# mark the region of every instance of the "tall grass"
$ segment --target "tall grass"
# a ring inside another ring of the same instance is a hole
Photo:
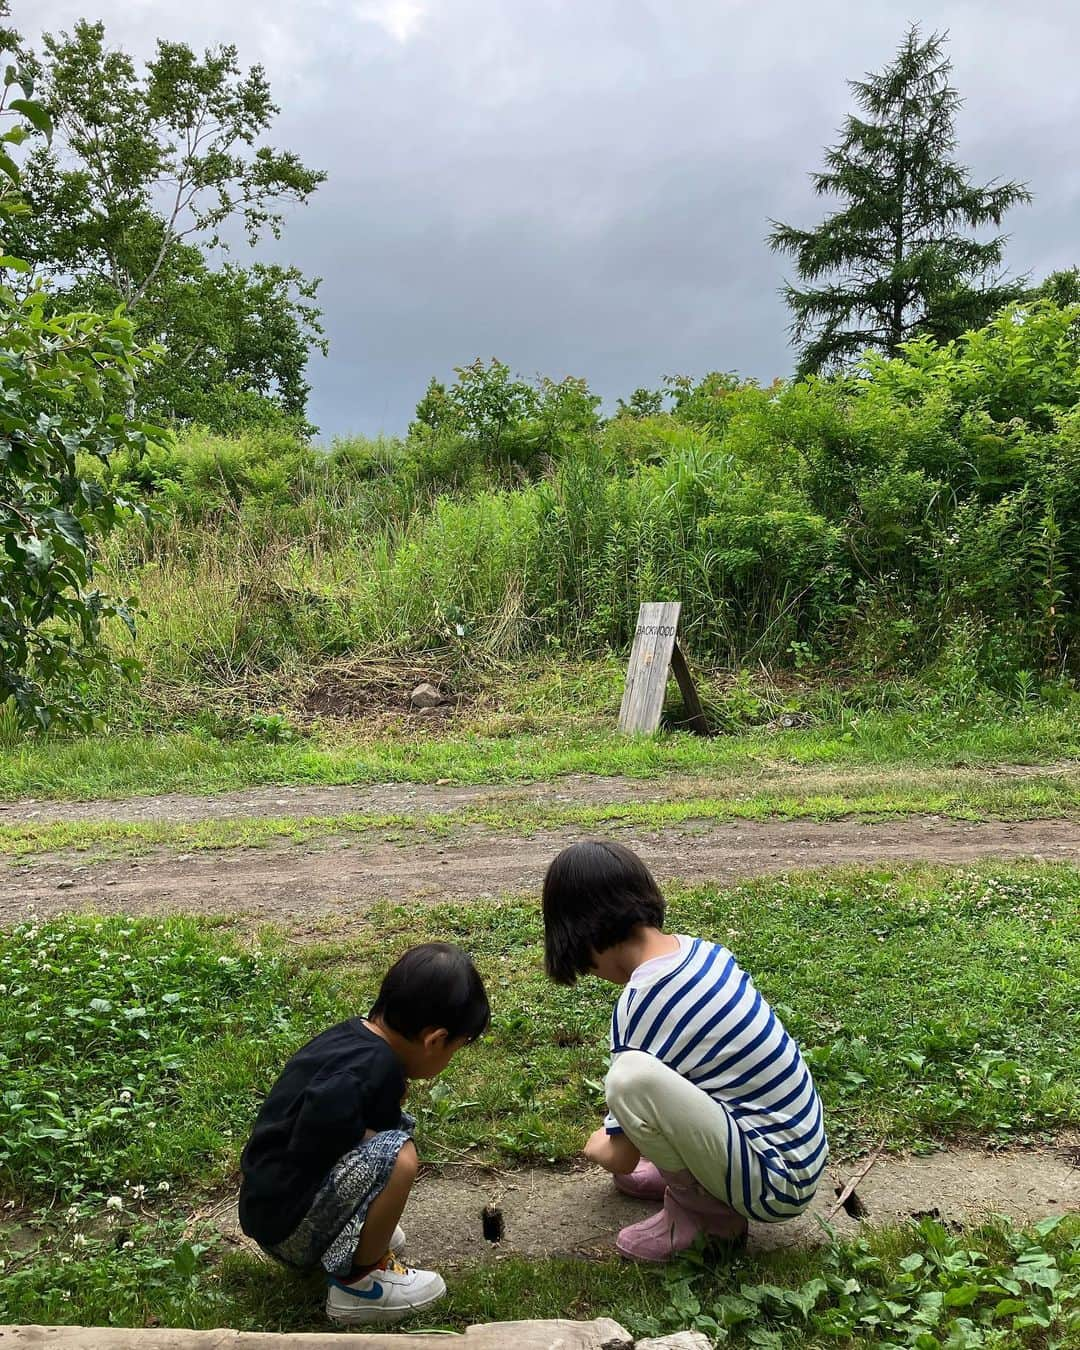
[[[749,653],[776,660],[799,631],[807,610],[792,599],[815,586],[814,572],[830,537],[819,521],[766,517],[774,542],[756,551],[723,548],[710,507],[757,491],[733,476],[731,459],[713,447],[703,453],[696,432],[685,429],[689,450],[628,476],[607,475],[595,452],[567,459],[544,480],[518,489],[439,497],[399,519],[386,517],[354,530],[294,532],[268,512],[256,523],[219,513],[198,524],[173,523],[146,548],[122,542],[103,562],[103,578],[114,589],[138,591],[143,611],[134,648],[151,678],[219,681],[348,652],[407,653],[449,647],[462,661],[481,656],[508,657],[553,644],[593,655],[627,643],[642,599],[682,598],[685,632],[697,652],[727,662]],[[308,496],[293,511],[315,515],[318,499]]]
[[[150,461],[114,465],[109,472],[157,506],[155,520],[111,540],[100,569],[109,587],[140,594],[143,614],[133,650],[146,666],[148,685],[223,683],[299,669],[342,654],[397,655],[442,650],[461,664],[554,648],[594,656],[626,647],[642,600],[681,599],[684,637],[699,662],[830,665],[901,677],[929,669],[957,695],[986,681],[1029,686],[1077,670],[1080,599],[1080,312],[1044,307],[1012,314],[950,348],[916,343],[901,360],[873,361],[862,376],[766,390],[715,379],[682,394],[674,413],[597,425],[582,414],[569,431],[549,419],[504,427],[508,450],[485,422],[482,436],[464,421],[418,428],[405,442],[343,442],[324,454],[279,438],[220,440],[195,431]]]

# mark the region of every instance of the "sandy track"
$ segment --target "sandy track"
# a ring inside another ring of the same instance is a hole
[[[522,839],[471,827],[451,842],[412,841],[402,845],[330,838],[311,846],[240,848],[184,854],[164,850],[133,860],[86,862],[80,855],[36,857],[31,863],[9,864],[0,871],[0,924],[12,924],[34,911],[43,916],[79,909],[140,914],[175,912],[224,914],[251,922],[276,922],[299,932],[344,926],[378,899],[461,899],[537,890],[552,855],[582,833],[578,828],[539,831]],[[849,819],[833,822],[775,821],[687,825],[659,830],[622,829],[614,833],[639,851],[662,880],[733,882],[740,878],[799,869],[858,864],[885,865],[921,861],[949,864],[1024,858],[1080,863],[1080,823],[1062,820],[959,822],[932,817],[910,817],[876,824]]]

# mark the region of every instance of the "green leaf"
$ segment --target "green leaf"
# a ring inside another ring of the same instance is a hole
[[[22,273],[28,272],[32,270],[32,265],[24,260],[10,255],[2,255],[0,258],[0,268]]]
[[[190,1243],[185,1241],[178,1247],[173,1259],[177,1272],[183,1277],[189,1279],[194,1275],[197,1264],[197,1257],[194,1249]]]
[[[714,1315],[723,1327],[730,1328],[744,1322],[752,1320],[758,1316],[758,1307],[753,1301],[734,1295],[723,1295],[716,1299],[712,1309]]]
[[[763,1350],[783,1350],[783,1338],[779,1332],[761,1327],[753,1327],[746,1332],[746,1339],[749,1344],[756,1346]]]
[[[57,531],[66,542],[81,552],[86,548],[86,540],[82,525],[75,517],[68,512],[60,510],[53,510],[49,515]]]
[[[53,125],[51,119],[46,110],[42,105],[30,99],[20,98],[9,101],[8,107],[13,111],[21,113],[36,129],[47,137],[51,139],[53,132]]]
[[[801,1289],[788,1292],[786,1298],[787,1303],[798,1310],[805,1320],[816,1306],[822,1295],[828,1292],[828,1287],[823,1279],[819,1277],[805,1283]]]
[[[969,1306],[977,1300],[981,1291],[980,1286],[969,1282],[946,1290],[944,1296],[944,1306],[949,1307],[964,1307]]]
[[[25,543],[27,557],[33,561],[37,569],[43,571],[49,567],[54,560],[54,553],[51,541],[47,537],[33,536]]]

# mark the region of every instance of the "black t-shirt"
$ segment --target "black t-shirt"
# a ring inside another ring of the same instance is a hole
[[[366,1131],[395,1129],[401,1125],[401,1101],[407,1087],[400,1062],[386,1041],[368,1029],[358,1017],[329,1028],[297,1052],[289,1061],[262,1106],[241,1159],[242,1179],[238,1213],[243,1231],[265,1247],[288,1238],[309,1209],[314,1196],[337,1161],[361,1141]]]

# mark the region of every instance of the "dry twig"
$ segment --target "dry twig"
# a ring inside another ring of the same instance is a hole
[[[877,1149],[858,1174],[851,1178],[843,1188],[836,1202],[830,1210],[826,1217],[826,1223],[831,1222],[840,1210],[855,1192],[858,1186],[881,1158],[885,1150],[887,1140],[883,1139]]]

